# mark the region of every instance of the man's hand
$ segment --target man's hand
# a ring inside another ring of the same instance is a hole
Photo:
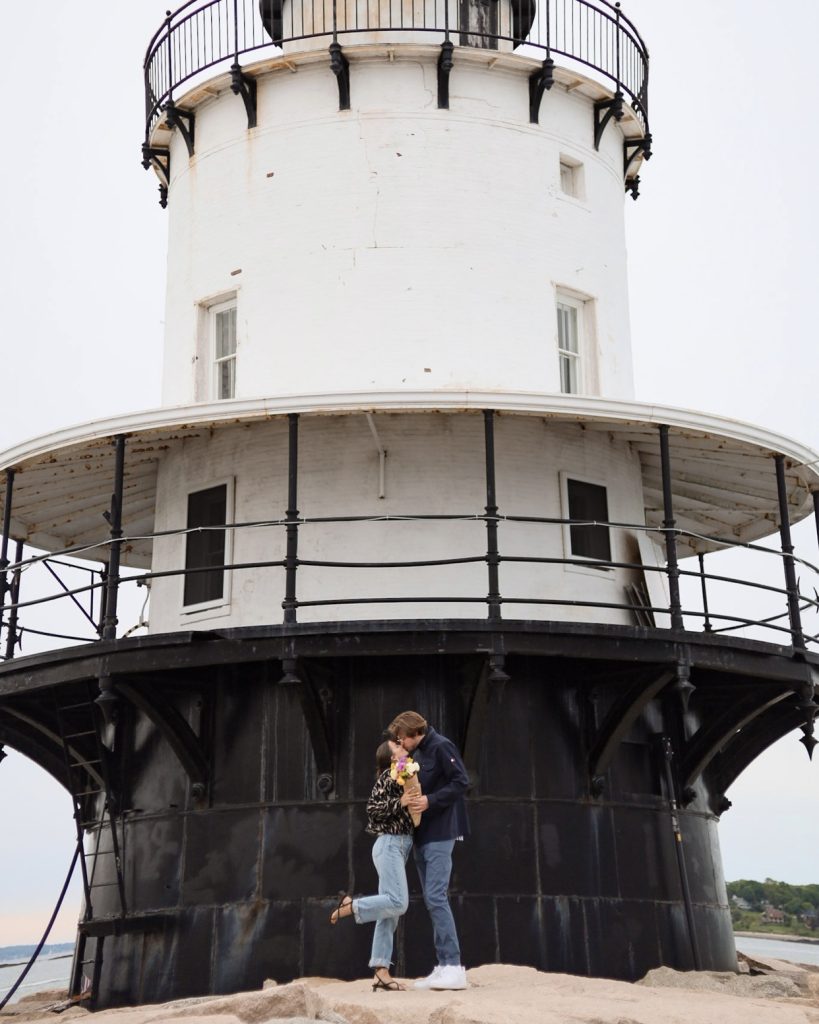
[[[429,805],[428,798],[422,794],[404,794],[408,796],[407,806],[411,812],[422,813],[428,809]]]

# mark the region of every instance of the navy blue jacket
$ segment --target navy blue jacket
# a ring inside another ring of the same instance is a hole
[[[429,727],[422,741],[411,754],[421,767],[418,776],[423,793],[429,801],[429,808],[422,814],[420,823],[415,832],[414,843],[420,844],[463,837],[469,835],[469,823],[466,809],[465,796],[469,783],[467,772],[456,746],[448,739]]]

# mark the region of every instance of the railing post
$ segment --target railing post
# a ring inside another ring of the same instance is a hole
[[[679,572],[677,552],[671,481],[669,442],[669,427],[663,423],[659,428],[664,517],[663,526],[669,587],[671,629],[682,629],[684,624],[682,617],[679,584]]]
[[[488,619],[496,621],[501,619],[501,607],[498,566],[500,561],[498,549],[498,532],[495,471],[494,426],[494,410],[484,410],[486,478],[486,505],[485,510],[487,534],[487,550],[486,559],[488,570]]]
[[[20,594],[22,568],[21,564],[23,557],[24,541],[17,539],[16,544],[15,561],[16,565],[10,590],[11,603],[11,609],[7,626],[5,653],[5,661],[14,658],[14,651],[18,641],[18,633],[17,629],[18,619],[18,606]]]
[[[712,626],[709,615],[709,611],[707,595],[706,580],[704,568],[704,557],[702,553],[698,553],[698,558],[700,574],[701,589],[704,614],[704,632],[712,632]]]
[[[804,651],[805,644],[801,621],[798,586],[792,554],[794,549],[791,538],[784,461],[783,454],[774,454],[780,519],[779,528],[788,603],[789,620],[794,650]]]
[[[124,479],[125,435],[117,435],[114,441],[115,453],[114,491],[112,495],[110,512],[103,514],[109,523],[111,540],[106,593],[105,614],[103,620],[102,640],[116,640],[118,589],[120,578],[120,567],[122,524],[122,510]]]
[[[288,417],[289,425],[288,486],[288,505],[286,513],[285,597],[282,604],[284,611],[284,622],[288,624],[297,622],[296,578],[298,566],[298,522],[299,512],[297,506],[298,468],[298,439],[299,415],[291,413]]]
[[[815,489],[810,493],[812,493],[814,508],[814,519],[817,535],[817,540],[819,543],[819,489]]]

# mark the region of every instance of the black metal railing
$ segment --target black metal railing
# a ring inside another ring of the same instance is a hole
[[[609,0],[189,0],[166,18],[151,40],[145,57],[146,143],[163,112],[174,105],[175,93],[183,86],[190,87],[207,72],[222,65],[240,70],[240,58],[248,54],[295,52],[292,44],[325,37],[329,43],[400,42],[407,32],[437,42],[488,49],[506,49],[549,62],[556,57],[606,83],[616,95],[622,92],[648,131],[648,51],[633,23]]]
[[[744,551],[748,560],[742,577],[706,569],[705,562],[720,558],[718,552],[698,556],[695,568],[677,567],[679,591],[668,588],[669,564],[647,564],[642,561],[591,559],[556,555],[503,555],[502,536],[521,524],[548,532],[577,527],[601,527],[635,537],[641,531],[667,547],[668,540],[703,539],[684,530],[622,522],[604,522],[478,512],[467,514],[302,517],[292,514],[268,521],[234,522],[206,528],[234,533],[271,526],[291,535],[285,558],[227,563],[222,567],[227,574],[277,573],[282,603],[270,608],[269,622],[296,623],[300,608],[334,608],[328,619],[338,620],[340,609],[366,605],[475,605],[475,616],[499,623],[502,614],[514,619],[516,606],[543,608],[543,620],[570,620],[577,609],[598,610],[600,623],[612,622],[612,613],[626,613],[631,624],[675,632],[681,630],[768,639],[800,650],[819,644],[819,567],[792,554],[762,545],[709,536],[708,541]],[[18,545],[17,558],[5,569],[15,584],[7,589],[0,622],[5,660],[27,652],[22,642],[26,634],[79,643],[125,635],[113,628],[110,613],[110,576],[106,564],[99,570],[70,559],[81,553],[74,547],[53,555],[31,554],[24,558]],[[427,525],[431,532],[444,523],[485,526],[491,538],[483,551],[453,557],[363,561],[300,557],[292,552],[294,529],[304,538],[315,528],[379,523],[387,530],[409,522]],[[455,593],[378,593],[352,596],[343,592],[350,573],[389,569],[399,581],[401,570],[428,569],[481,563],[487,568],[486,591]],[[504,589],[503,566],[529,565],[533,581],[551,566],[599,569],[601,583],[607,583],[609,571],[619,571],[618,588],[623,598],[606,600],[604,587],[588,587],[599,595],[567,597],[565,579],[541,575],[542,590],[517,595]],[[26,622],[25,617],[63,600],[83,622],[87,632],[42,628]],[[121,576],[117,587],[149,587],[156,581],[214,571],[212,566],[180,567]],[[333,592],[325,578],[326,596],[299,600],[297,581],[312,570],[339,570],[339,592]],[[90,573],[88,581],[67,585],[64,574]],[[101,538],[97,550],[133,540],[126,535],[117,540]],[[153,539],[185,536],[190,529],[155,533]],[[28,597],[21,580],[40,574]],[[761,559],[777,567],[773,575],[762,567]],[[57,584],[48,591],[42,585],[47,576]],[[772,581],[777,574],[785,580],[784,586]],[[651,584],[661,578],[667,585],[659,588]],[[792,586],[787,565],[792,567],[795,581]]]

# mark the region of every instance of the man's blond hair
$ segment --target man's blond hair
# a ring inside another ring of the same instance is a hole
[[[428,728],[428,723],[421,715],[413,711],[405,711],[396,716],[390,724],[388,728],[390,735],[396,738],[408,737],[412,737],[425,734]]]

